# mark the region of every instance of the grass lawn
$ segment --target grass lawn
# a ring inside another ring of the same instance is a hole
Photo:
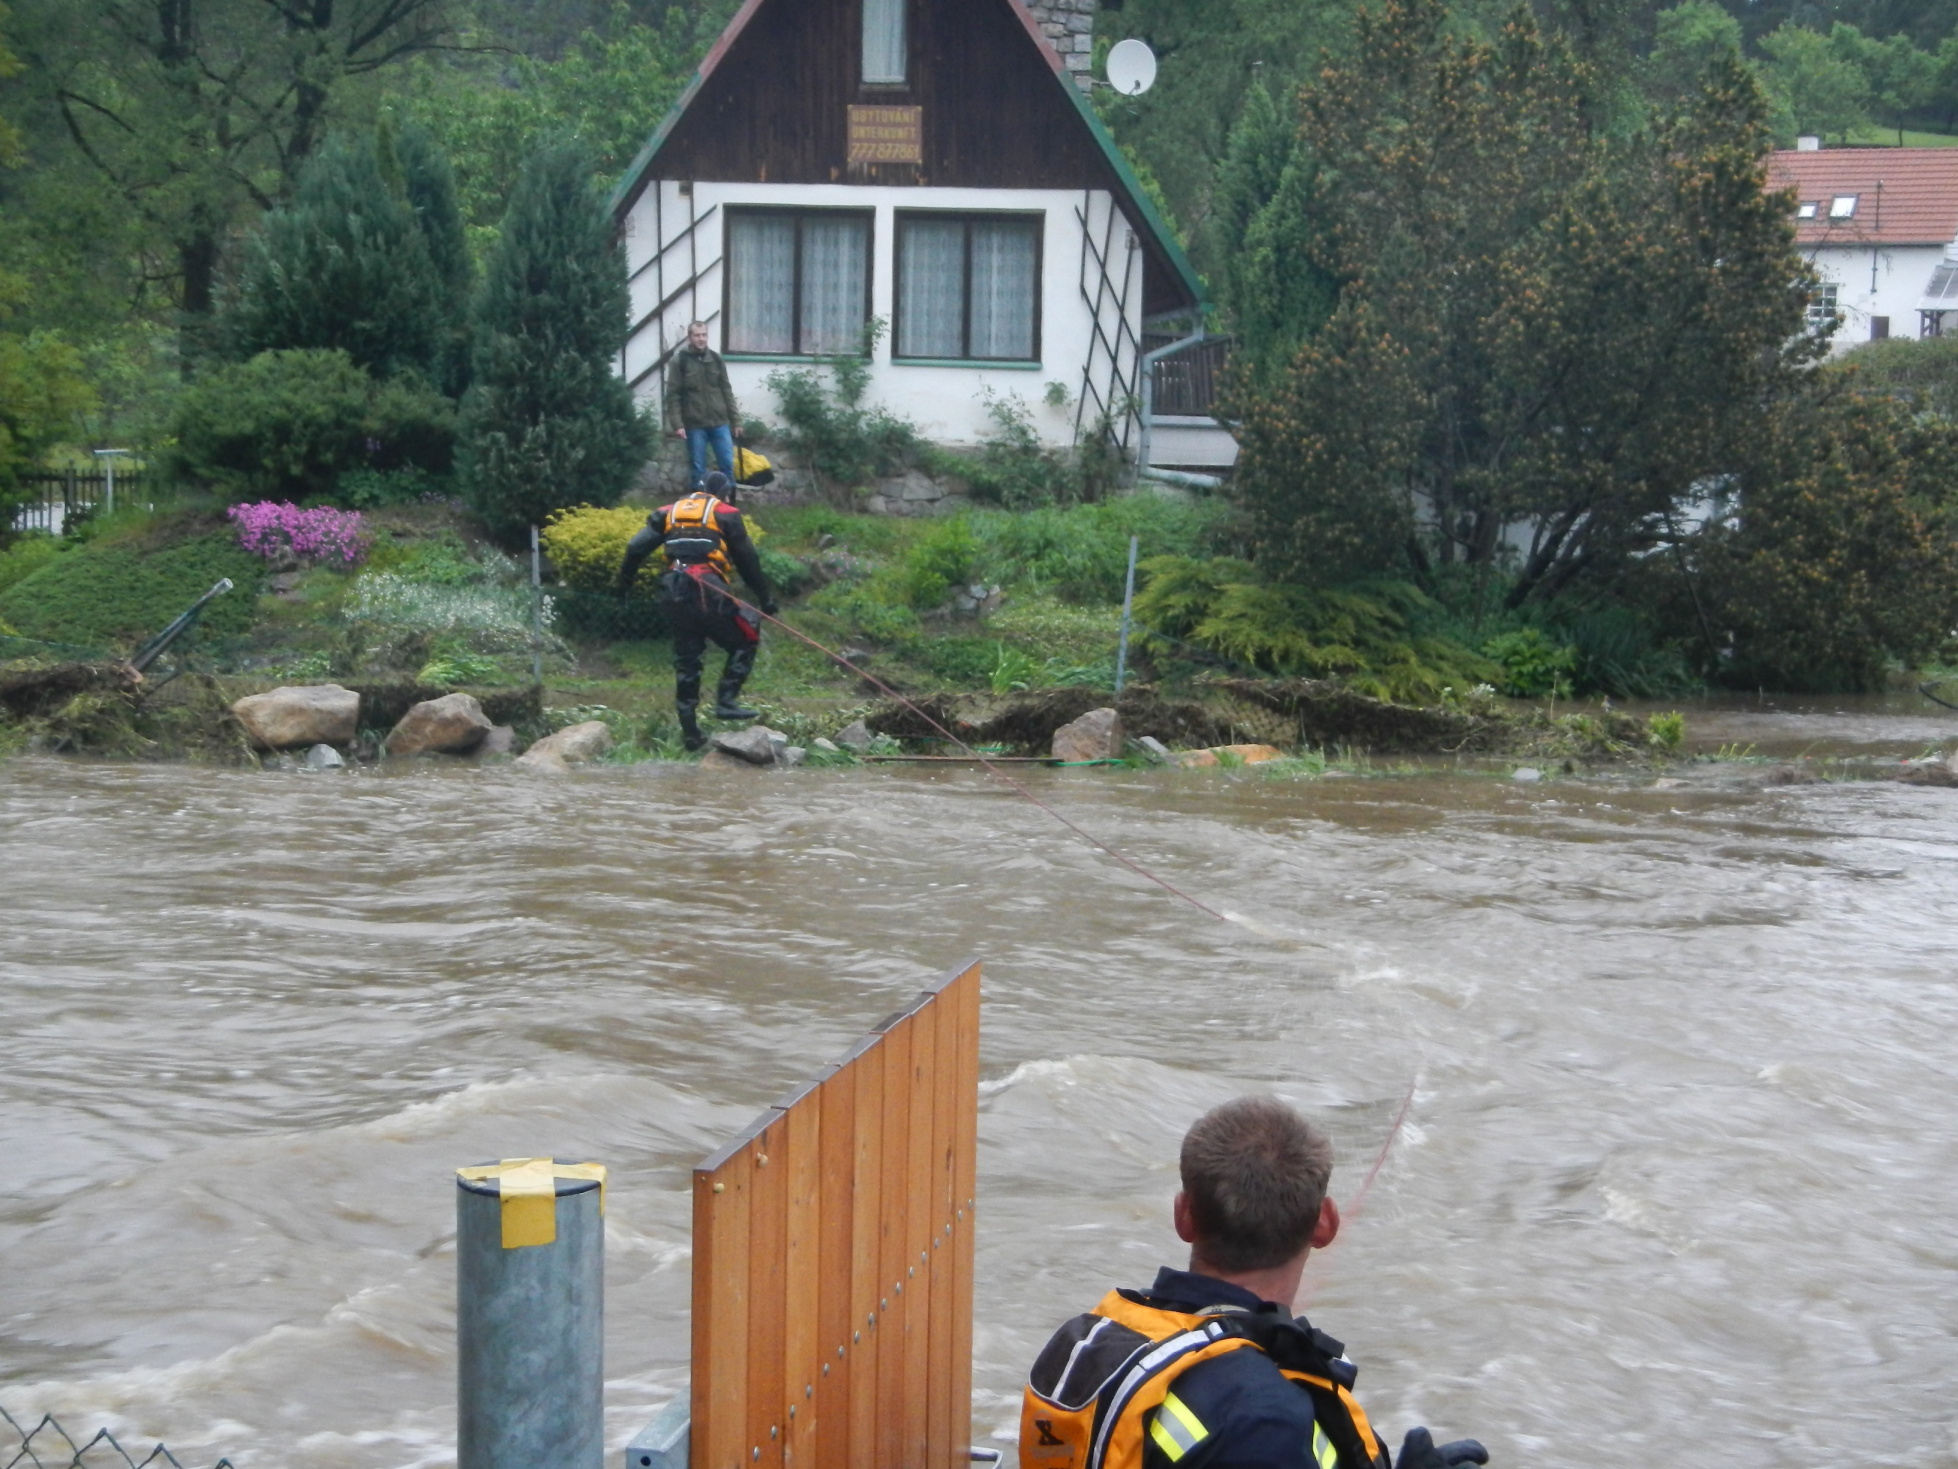
[[[1900,134],[1894,129],[1872,127],[1855,131],[1848,136],[1852,144],[1867,145],[1898,146],[1900,135],[1902,140],[1901,147],[1947,147],[1958,146],[1958,135],[1905,130]]]

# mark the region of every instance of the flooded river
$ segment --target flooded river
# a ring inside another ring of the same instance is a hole
[[[453,1167],[533,1152],[609,1163],[607,1434],[621,1445],[685,1382],[690,1167],[722,1138],[934,975],[971,954],[985,960],[975,1435],[1009,1448],[1021,1374],[1058,1319],[1180,1257],[1167,1217],[1178,1137],[1199,1110],[1245,1090],[1274,1090],[1329,1122],[1341,1153],[1333,1190],[1350,1201],[1413,1084],[1409,1119],[1347,1235],[1308,1269],[1309,1313],[1361,1363],[1360,1396],[1394,1441],[1415,1421],[1485,1440],[1500,1466],[1943,1466],[1958,1456],[1958,1147],[1951,1092],[1958,1066],[1958,792],[1869,783],[1758,788],[1740,767],[1672,789],[1633,775],[1520,784],[1451,774],[1273,783],[1248,772],[1046,772],[1036,780],[1062,811],[1196,896],[1251,921],[1219,924],[1125,872],[974,772],[857,770],[742,778],[672,766],[600,770],[552,783],[500,769],[310,776],[20,761],[0,764],[0,1159],[0,1406],[168,1442],[187,1465],[229,1454],[241,1469],[388,1469],[453,1462]],[[1806,714],[1735,708],[1739,739],[1807,745]],[[1946,721],[1862,710],[1876,737],[1914,754]]]

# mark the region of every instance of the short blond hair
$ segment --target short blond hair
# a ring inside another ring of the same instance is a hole
[[[1209,1266],[1234,1272],[1271,1268],[1296,1258],[1308,1247],[1325,1197],[1334,1159],[1330,1140],[1290,1106],[1268,1096],[1248,1096],[1228,1102],[1203,1115],[1184,1137],[1180,1156],[1181,1185],[1188,1198],[1198,1253]]]

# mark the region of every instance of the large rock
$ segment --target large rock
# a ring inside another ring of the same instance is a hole
[[[280,687],[270,692],[241,698],[230,707],[255,747],[274,750],[313,746],[317,744],[344,745],[355,739],[361,702],[358,693],[331,683],[327,685]]]
[[[345,769],[345,761],[338,751],[330,745],[322,743],[310,747],[303,758],[304,768],[311,770]]]
[[[469,753],[482,744],[493,725],[476,698],[465,693],[452,693],[436,699],[420,702],[411,707],[387,737],[384,748],[389,756],[404,757],[428,753],[459,754]]]
[[[1125,747],[1125,738],[1119,714],[1112,707],[1092,710],[1054,732],[1050,758],[1067,763],[1081,763],[1121,758]]]
[[[612,748],[613,738],[609,726],[602,721],[593,720],[569,726],[536,742],[515,762],[520,765],[562,770],[573,764],[588,763],[601,757]]]
[[[754,725],[742,730],[717,732],[710,740],[712,749],[735,757],[755,766],[766,766],[775,764],[781,751],[787,747],[786,737],[764,726]]]
[[[860,718],[841,730],[836,737],[836,743],[860,755],[868,751],[874,746],[876,737],[869,729],[866,722]]]

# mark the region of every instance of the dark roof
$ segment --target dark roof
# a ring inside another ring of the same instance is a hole
[[[1814,205],[1813,218],[1796,218],[1798,243],[1804,247],[1835,245],[1942,245],[1958,239],[1958,148],[1849,148],[1776,152],[1770,156],[1769,187],[1793,190],[1799,207]],[[1854,200],[1851,212],[1836,219],[1830,217],[1837,200]]]
[[[1053,121],[1065,130],[1069,116],[1079,124],[1086,147],[1082,156],[1094,158],[1095,186],[1109,188],[1142,230],[1145,250],[1165,272],[1147,292],[1156,308],[1171,304],[1161,295],[1164,285],[1183,307],[1202,304],[1203,287],[1180,245],[1127,159],[1021,0],[925,0],[954,14],[972,8],[995,8],[1011,34],[1022,37],[1040,61],[1047,78],[1035,91],[1051,86],[1053,97],[1066,99]],[[615,216],[623,219],[653,177],[662,152],[683,130],[682,122],[770,0],[745,0],[654,134],[621,179],[611,198]],[[721,173],[701,173],[701,178],[720,178]],[[733,99],[717,98],[717,109]],[[1083,181],[1077,178],[1068,186],[1080,187]],[[779,173],[766,175],[792,181]]]

